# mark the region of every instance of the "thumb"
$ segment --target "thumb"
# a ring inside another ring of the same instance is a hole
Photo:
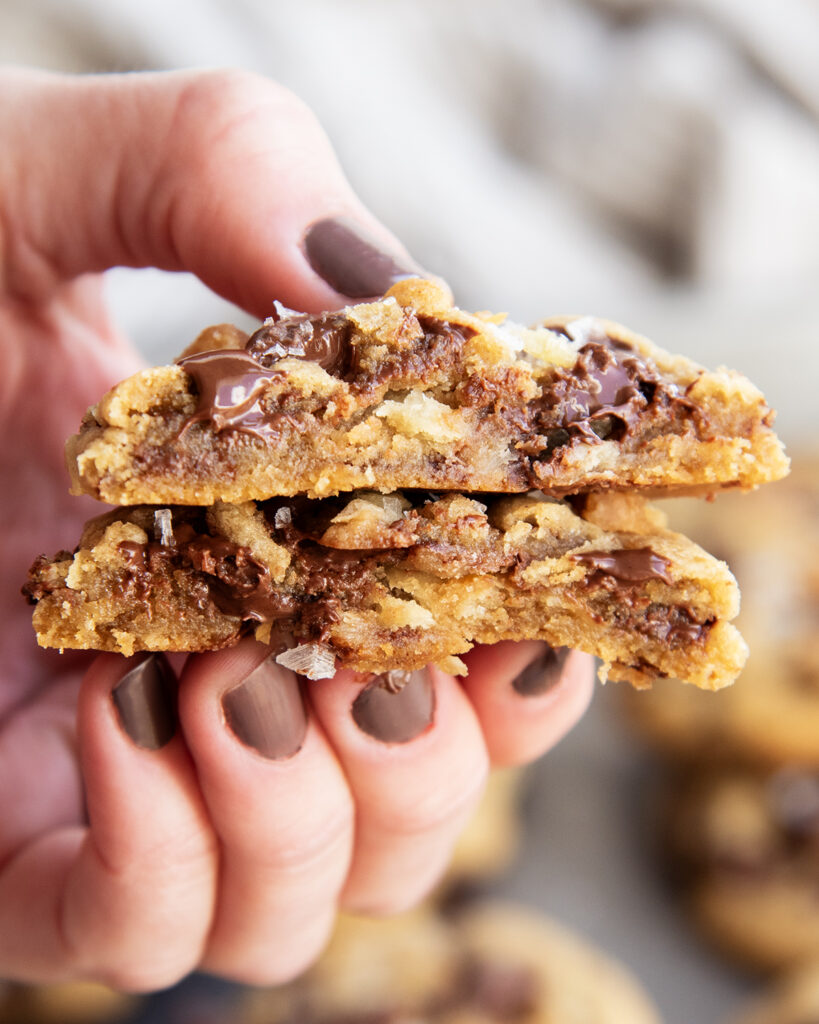
[[[191,271],[218,293],[258,316],[266,315],[274,298],[299,309],[313,310],[335,306],[342,301],[379,295],[398,279],[421,272],[401,246],[358,200],[344,177],[330,143],[310,110],[287,90],[262,77],[235,71],[194,71],[74,77],[15,69],[2,73],[4,101],[0,129],[9,156],[0,175],[0,281],[15,297],[37,301],[64,280],[117,265]]]

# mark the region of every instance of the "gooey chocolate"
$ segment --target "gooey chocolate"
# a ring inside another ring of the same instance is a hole
[[[197,410],[185,425],[186,429],[195,422],[209,421],[217,433],[230,429],[242,431],[266,439],[275,438],[280,415],[266,410],[261,402],[267,383],[279,376],[269,368],[280,359],[290,357],[314,361],[330,374],[340,374],[353,363],[354,349],[349,345],[350,323],[339,313],[325,313],[316,317],[291,313],[280,309],[249,338],[243,350],[226,349],[200,352],[180,359],[177,364],[193,378],[199,399]]]
[[[322,641],[330,627],[338,618],[337,607],[343,598],[350,604],[367,593],[366,582],[374,561],[384,562],[390,553],[326,548],[316,542],[309,533],[298,529],[289,516],[279,531],[281,540],[294,550],[297,592],[272,580],[268,568],[254,559],[249,549],[220,536],[211,535],[201,514],[194,513],[191,520],[175,525],[172,544],[123,542],[119,546],[130,572],[122,587],[144,598],[150,593],[153,581],[160,574],[167,575],[172,567],[192,569],[201,574],[205,587],[201,600],[211,600],[223,614],[239,617],[243,622],[272,622],[283,627],[299,625],[300,635]]]
[[[627,549],[612,551],[589,551],[571,555],[573,560],[604,575],[625,583],[645,582],[657,578],[668,584],[673,583],[669,574],[670,560],[656,553],[649,547],[635,549]]]
[[[124,588],[133,588],[145,596],[150,591],[152,578],[171,564],[194,569],[208,577],[208,595],[223,614],[239,616],[244,621],[276,621],[291,617],[296,609],[296,601],[284,591],[273,584],[268,569],[253,558],[248,549],[239,546],[222,537],[199,534],[185,536],[185,527],[176,532],[182,535],[172,547],[153,542],[145,544],[123,541],[119,546],[130,572]]]
[[[595,444],[608,439],[622,441],[661,412],[665,421],[681,422],[690,418],[696,407],[674,383],[663,379],[659,371],[615,339],[608,338],[583,345],[573,369],[556,371],[552,380],[542,386],[541,395],[531,405],[530,438],[522,444],[522,450],[535,457],[534,481],[542,483],[546,463],[564,448],[577,443]]]
[[[699,622],[689,608],[647,602],[644,596],[639,601],[635,585],[657,579],[670,585],[674,582],[670,575],[671,562],[648,547],[634,549],[625,549],[613,551],[586,551],[569,556],[575,561],[593,571],[587,576],[586,585],[592,588],[599,587],[608,593],[615,594],[620,610],[616,621],[621,627],[675,647],[703,641],[712,625],[711,621]]]
[[[464,345],[475,334],[474,329],[406,310],[402,329],[413,340],[385,353],[374,368],[362,372],[353,338],[353,326],[343,313],[297,314],[277,306],[277,313],[250,337],[244,349],[195,353],[178,362],[192,378],[199,397],[198,408],[185,425],[209,421],[217,433],[230,430],[251,434],[270,442],[278,439],[286,409],[274,409],[262,402],[268,383],[279,375],[272,367],[284,356],[313,361],[333,375],[348,381],[366,405],[367,395],[386,385],[400,390],[436,376],[460,370],[464,375],[454,392],[463,405],[489,411],[505,423],[505,428],[523,439],[516,446],[522,469],[532,486],[541,486],[548,477],[548,463],[563,449],[577,443],[594,444],[609,438],[620,441],[661,410],[666,420],[682,422],[696,410],[683,392],[627,344],[600,333],[582,347],[571,370],[557,369],[542,383],[540,395],[522,409],[509,399],[512,393],[503,380],[467,374],[462,366]]]

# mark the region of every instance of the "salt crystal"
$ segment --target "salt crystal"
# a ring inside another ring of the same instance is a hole
[[[282,506],[274,513],[274,526],[276,529],[280,529],[291,524],[292,522],[292,512],[289,506]]]
[[[576,344],[583,345],[593,341],[602,341],[606,339],[607,335],[603,325],[599,319],[591,316],[582,316],[565,324],[565,330]]]
[[[325,645],[316,643],[310,643],[297,646],[278,655],[276,659],[277,663],[291,670],[312,680],[322,679],[331,677],[335,672],[335,656],[331,648]]]
[[[155,539],[159,541],[163,546],[170,547],[175,546],[175,541],[172,524],[172,513],[170,509],[165,508],[155,510],[154,515],[154,527]]]

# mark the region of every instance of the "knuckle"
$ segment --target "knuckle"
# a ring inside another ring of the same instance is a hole
[[[342,858],[346,861],[352,846],[354,813],[351,800],[338,802],[330,811],[313,818],[301,819],[288,823],[279,823],[275,834],[266,842],[246,843],[242,851],[243,859],[268,872],[284,876],[293,875],[311,874],[330,861]]]
[[[96,980],[117,991],[136,994],[155,992],[175,985],[190,973],[198,965],[195,960],[176,961],[161,956],[160,959],[126,964],[118,964],[101,972]]]
[[[379,825],[392,834],[410,837],[460,826],[477,805],[485,787],[488,770],[488,763],[485,757],[480,765],[475,765],[472,772],[450,777],[443,782],[438,778],[419,793],[412,793],[412,799],[398,799],[395,794],[390,794],[378,812]]]
[[[241,984],[255,986],[279,986],[292,981],[313,965],[320,954],[325,941],[297,955],[289,955],[285,960],[282,956],[276,957],[269,957],[259,962],[246,962],[228,972],[231,980]]]
[[[310,108],[290,90],[263,76],[248,71],[232,69],[216,69],[197,72],[189,77],[180,93],[177,109],[177,121],[183,136],[207,145],[229,133],[263,116],[268,119],[267,128],[269,133],[271,117],[279,127],[282,123],[303,122],[317,122]]]

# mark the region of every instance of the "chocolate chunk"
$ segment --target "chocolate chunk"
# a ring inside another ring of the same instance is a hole
[[[260,402],[266,385],[275,376],[247,352],[239,350],[216,350],[198,353],[184,358],[178,363],[193,379],[199,398],[197,410],[186,422],[184,430],[196,422],[208,421],[216,433],[229,429],[237,429],[263,437],[269,436],[273,425],[271,418]]]
[[[654,410],[671,410],[678,419],[690,415],[695,408],[675,384],[662,380],[658,370],[628,347],[620,346],[608,339],[604,342],[594,341],[583,346],[572,369],[556,371],[552,380],[543,385],[539,399],[530,404],[531,436],[518,447],[522,452],[548,462],[558,450],[573,442],[593,443],[610,439],[620,441],[647,420]],[[543,471],[536,464],[532,470],[537,481]]]
[[[272,317],[250,337],[246,345],[246,352],[264,367],[269,367],[278,360],[287,357],[309,360],[317,363],[330,374],[341,376],[350,368],[354,353],[354,347],[350,345],[351,324],[341,312],[327,312],[314,316],[287,311],[283,316],[280,306],[276,317]]]
[[[657,554],[650,548],[639,548],[605,552],[601,551],[589,551],[572,555],[573,560],[600,573],[627,583],[645,582],[652,579],[659,579],[670,585],[673,581],[669,575],[670,560]]]

